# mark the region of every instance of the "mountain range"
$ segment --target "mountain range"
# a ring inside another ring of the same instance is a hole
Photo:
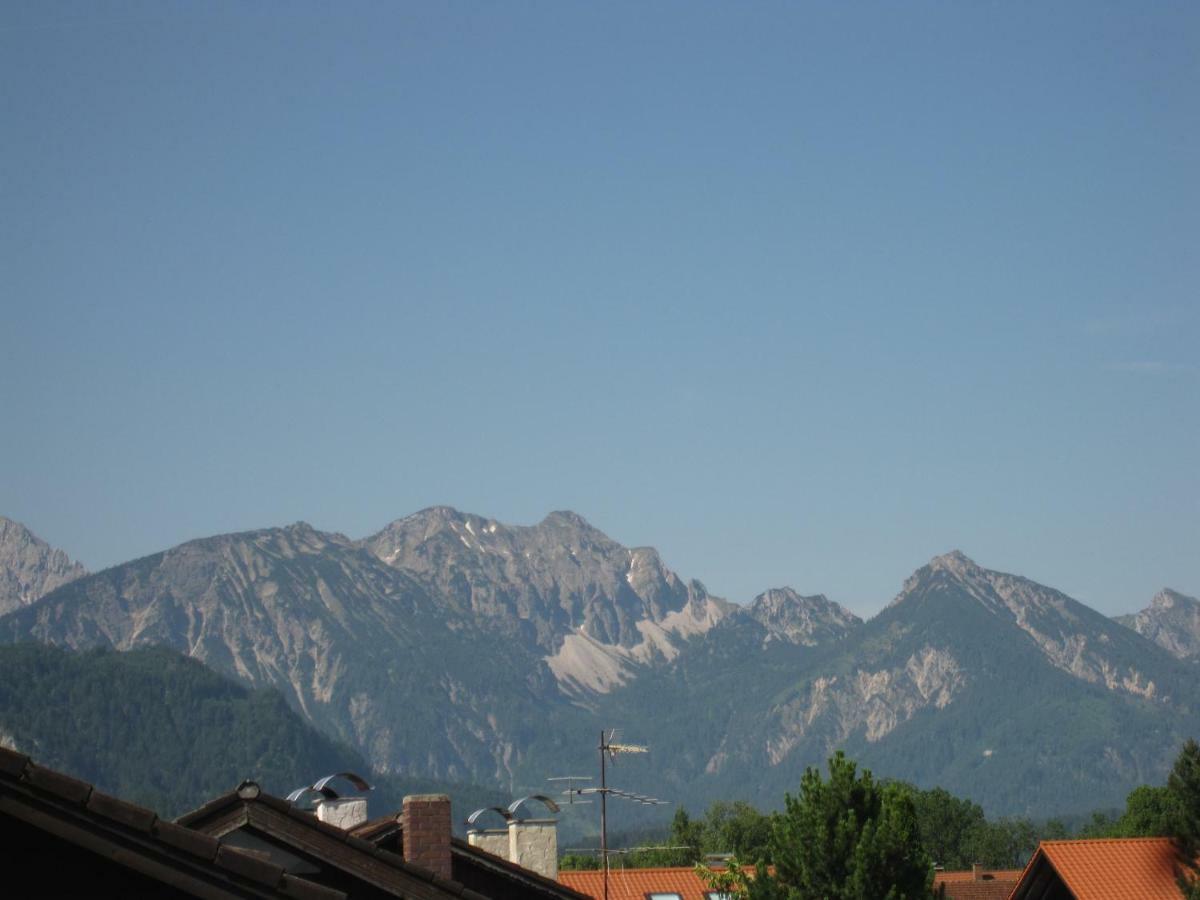
[[[1167,590],[1136,616],[1113,621],[1050,587],[981,567],[957,551],[936,558],[913,573],[891,604],[866,623],[824,596],[777,587],[741,606],[710,594],[699,581],[680,579],[649,547],[625,548],[571,512],[557,512],[526,528],[438,506],[403,518],[360,540],[297,525],[201,539],[90,575],[43,561],[47,588],[31,602],[9,587],[0,640],[50,643],[71,648],[166,645],[252,687],[274,687],[311,724],[354,747],[380,772],[482,783],[512,790],[544,786],[543,778],[579,769],[599,728],[617,724],[654,751],[621,771],[627,787],[675,797],[690,805],[739,797],[774,807],[804,771],[839,746],[881,775],[944,787],[981,802],[990,813],[1070,812],[1120,803],[1135,784],[1161,781],[1182,740],[1200,733],[1200,602]],[[55,557],[7,550],[0,541],[0,561],[25,560],[0,585],[36,583],[28,560]]]

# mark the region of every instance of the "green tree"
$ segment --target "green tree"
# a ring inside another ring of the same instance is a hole
[[[677,847],[687,847],[687,850],[674,851],[674,865],[690,865],[700,861],[705,850],[705,827],[703,822],[692,820],[684,808],[678,808],[675,813],[672,822],[670,838],[670,845]]]
[[[1181,810],[1179,797],[1168,787],[1158,787],[1143,785],[1134,789],[1127,797],[1125,813],[1115,822],[1116,837],[1136,837],[1171,836],[1175,834]]]
[[[1173,835],[1178,843],[1182,866],[1179,881],[1181,888],[1188,900],[1200,900],[1200,869],[1196,862],[1200,849],[1200,747],[1194,739],[1189,739],[1185,744],[1168,779],[1167,789],[1174,797],[1175,802]]]
[[[790,900],[901,900],[928,897],[932,876],[932,863],[921,844],[915,809],[910,790],[900,784],[879,784],[866,769],[859,775],[855,765],[839,751],[829,762],[829,780],[824,780],[818,769],[808,768],[802,778],[799,797],[785,796],[785,811],[776,818],[770,843],[777,875],[771,877],[763,865],[748,886],[748,895],[756,900],[786,896]]]
[[[940,787],[929,790],[910,789],[918,821],[922,843],[934,862],[950,870],[968,869],[975,862],[983,862],[981,831],[986,828],[987,824],[982,808],[971,801],[957,797]]]
[[[760,812],[746,801],[714,802],[706,812],[705,829],[705,852],[731,853],[739,859],[755,864],[761,860],[770,862],[770,845],[772,826],[771,816]]]
[[[595,870],[600,868],[599,857],[582,854],[568,853],[560,858],[558,864],[559,869],[563,871],[590,870]]]

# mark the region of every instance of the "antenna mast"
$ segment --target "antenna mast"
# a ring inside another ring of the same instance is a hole
[[[603,876],[603,900],[609,900],[609,857],[611,853],[620,851],[610,851],[608,847],[607,830],[607,799],[609,795],[647,805],[660,805],[668,801],[636,794],[607,786],[607,764],[610,758],[614,763],[618,753],[648,753],[649,749],[644,746],[618,742],[618,729],[611,729],[606,736],[604,729],[600,731],[598,750],[600,757],[600,787],[574,788],[574,780],[591,780],[580,776],[548,779],[553,781],[568,780],[568,788],[561,793],[569,797],[569,802],[573,802],[576,796],[599,794],[601,809],[600,853]]]

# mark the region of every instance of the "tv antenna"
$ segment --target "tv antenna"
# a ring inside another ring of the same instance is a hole
[[[591,801],[574,798],[598,794],[600,799],[600,853],[603,876],[603,900],[609,900],[609,855],[627,851],[609,849],[607,837],[607,799],[611,796],[645,805],[662,805],[668,801],[607,786],[607,764],[615,764],[618,754],[641,754],[650,752],[647,746],[625,743],[619,740],[621,734],[615,728],[606,733],[601,729],[598,748],[600,759],[600,786],[576,787],[574,782],[591,781],[590,776],[566,776],[548,779],[552,781],[566,781],[569,785],[561,793],[569,797],[568,802],[586,803]]]

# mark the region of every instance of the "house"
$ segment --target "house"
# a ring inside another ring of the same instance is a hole
[[[709,889],[690,866],[637,869],[611,869],[609,875],[609,900],[721,900],[722,893]],[[938,900],[1007,900],[1020,875],[1021,870],[988,870],[976,865],[971,871],[935,873],[932,896]],[[560,872],[560,881],[594,898],[603,898],[603,875],[599,870]],[[755,868],[748,866],[743,869],[750,875]]]
[[[661,867],[634,869],[611,868],[609,872],[608,900],[721,900],[725,895],[708,887],[691,867]],[[598,870],[560,871],[559,879],[562,883],[592,898],[604,897],[603,872]],[[754,872],[754,866],[745,866],[744,871],[751,876]]]
[[[366,805],[356,798],[318,806],[319,816],[264,792],[251,781],[170,823],[152,811],[106,795],[86,783],[33,763],[27,756],[0,748],[0,830],[11,879],[21,870],[31,876],[42,896],[80,896],[98,893],[130,897],[295,898],[302,900],[370,900],[399,897],[414,900],[508,900],[519,896],[555,900],[585,900],[577,891],[473,848],[451,837],[450,800],[443,795],[406,796],[401,814],[379,821],[355,834]]]
[[[107,795],[85,782],[33,763],[28,757],[0,747],[0,843],[4,848],[8,881],[24,880],[38,896],[93,896],[99,893],[121,897],[298,898],[302,900],[343,900],[346,894],[287,872],[284,867],[177,824],[161,819],[152,811]]]
[[[1145,900],[1179,900],[1183,896],[1177,882],[1180,862],[1174,843],[1169,838],[1126,838],[1114,839],[1043,841],[1028,863],[1011,895],[1011,900]]]
[[[938,900],[1007,900],[1021,875],[1021,870],[990,870],[976,864],[970,871],[935,871],[932,887],[934,897]]]
[[[475,890],[487,889],[496,900],[518,900],[523,897],[532,900],[587,900],[587,895],[532,868],[516,864],[503,855],[493,853],[451,835],[449,846],[451,875],[453,879]],[[406,826],[401,817],[392,816],[374,820],[352,829],[350,833],[353,838],[365,841],[380,849],[402,856],[408,843]],[[526,820],[520,824],[526,828],[542,824],[542,820]],[[557,857],[552,858],[556,872]]]

